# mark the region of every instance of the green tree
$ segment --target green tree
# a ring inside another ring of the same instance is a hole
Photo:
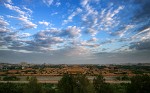
[[[113,93],[113,88],[109,85],[111,84],[105,83],[105,80],[103,76],[101,75],[97,75],[99,76],[95,76],[97,77],[93,79],[93,85],[96,93]]]
[[[138,75],[131,78],[131,84],[128,85],[127,89],[127,93],[150,93],[150,76],[148,75]]]
[[[130,77],[126,75],[122,76],[118,76],[117,75],[116,80],[124,81],[126,81],[130,80]]]
[[[0,83],[0,93],[23,93],[23,90],[24,84],[12,83],[8,83],[10,82],[6,83]]]
[[[24,93],[41,93],[42,92],[42,88],[41,87],[39,83],[38,85],[37,78],[35,77],[31,77],[29,81],[29,82],[24,89]]]
[[[68,74],[64,74],[62,78],[58,83],[58,92],[61,93],[73,93],[75,82],[73,76]]]
[[[126,93],[126,90],[128,83],[118,83],[120,84],[116,83],[115,84],[111,84],[111,85],[113,88],[114,93]]]
[[[42,93],[56,93],[55,88],[56,87],[52,84],[48,83],[43,83],[42,86]]]
[[[26,80],[29,81],[30,79],[29,75],[28,77],[27,75]]]
[[[75,76],[75,86],[74,93],[93,93],[94,92],[92,84],[90,82],[86,76],[82,74],[79,74]]]
[[[5,81],[17,81],[21,79],[15,76],[6,76],[2,79]]]
[[[62,78],[58,83],[58,92],[61,93],[93,93],[94,92],[93,89],[92,85],[86,77],[86,76],[81,74],[77,75],[73,75],[65,74]]]

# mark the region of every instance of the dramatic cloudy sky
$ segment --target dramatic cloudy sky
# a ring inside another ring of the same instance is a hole
[[[0,62],[18,63],[23,61],[31,63],[41,63],[64,64],[68,63],[73,64],[97,64],[120,63],[133,63],[146,62],[150,63],[150,0],[0,0]]]

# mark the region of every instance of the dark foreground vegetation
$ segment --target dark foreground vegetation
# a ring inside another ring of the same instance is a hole
[[[90,82],[85,75],[80,74],[78,75],[74,75],[64,74],[62,78],[58,83],[58,84],[39,83],[38,82],[36,78],[37,77],[33,77],[29,78],[29,83],[23,83],[25,84],[19,83],[0,83],[0,93],[150,93],[150,76],[148,75],[138,75],[131,78],[131,83],[111,84],[105,82],[105,80],[102,75],[97,75],[93,81],[94,82]]]

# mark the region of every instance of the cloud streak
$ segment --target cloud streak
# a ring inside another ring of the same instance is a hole
[[[39,21],[39,24],[47,26],[51,23],[44,21]]]
[[[25,10],[27,10],[28,12],[22,11],[19,7],[16,6],[14,6],[12,4],[6,4],[5,2],[4,4],[6,8],[7,8],[18,13],[19,15],[18,17],[12,16],[9,15],[8,18],[13,18],[16,19],[22,22],[21,24],[22,28],[20,28],[20,30],[26,30],[26,29],[36,28],[37,27],[37,25],[30,21],[30,13],[32,13],[32,10],[29,9],[28,8],[24,7]],[[29,13],[28,13],[29,12]]]
[[[42,0],[44,4],[46,4],[48,6],[52,5],[53,1],[54,0]]]

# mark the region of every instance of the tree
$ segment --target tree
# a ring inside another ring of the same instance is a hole
[[[109,85],[111,84],[105,83],[105,80],[103,76],[102,75],[98,75],[97,77],[96,75],[96,79],[95,77],[93,81],[94,88],[96,93],[113,93],[113,88]]]
[[[21,83],[17,84],[19,83],[13,83],[7,82],[9,83],[0,83],[0,93],[23,93],[23,88],[24,84],[19,84]]]
[[[111,84],[111,85],[113,89],[114,93],[126,93],[126,90],[128,83],[113,83],[115,84]]]
[[[56,93],[54,84],[47,83],[43,83],[42,86],[42,93]]]
[[[125,81],[129,81],[130,79],[130,77],[126,75],[122,76],[118,76],[117,75],[116,80]]]
[[[15,76],[6,76],[2,79],[5,81],[17,81],[21,79]]]
[[[73,90],[75,83],[73,76],[68,74],[64,74],[62,78],[58,83],[58,92],[61,93],[73,93],[73,92],[74,88]]]
[[[127,93],[149,93],[150,91],[150,76],[148,75],[143,75],[145,74],[141,75],[138,75],[131,78],[131,84],[128,85],[127,89]]]
[[[37,78],[35,77],[31,77],[28,84],[27,85],[24,90],[24,93],[41,93],[42,89],[40,85],[39,83],[38,85]]]
[[[74,93],[93,93],[94,92],[92,84],[90,82],[86,76],[82,74],[79,74],[74,77],[75,79],[75,86]]]
[[[62,78],[58,83],[58,92],[61,93],[93,93],[92,89],[93,89],[92,85],[91,84],[88,79],[87,79],[85,75],[80,74],[76,75],[73,75],[65,74]]]
[[[30,79],[29,75],[28,77],[27,75],[26,80],[29,81]]]

